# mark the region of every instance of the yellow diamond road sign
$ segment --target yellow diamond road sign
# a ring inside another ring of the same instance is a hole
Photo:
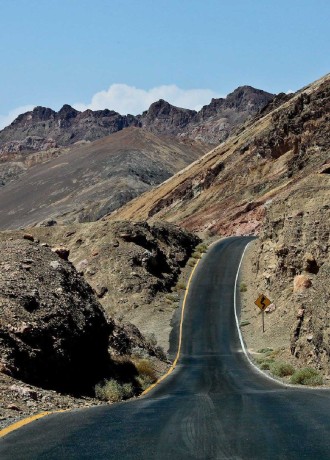
[[[254,303],[263,311],[264,310],[271,304],[271,302],[265,295],[261,294]]]

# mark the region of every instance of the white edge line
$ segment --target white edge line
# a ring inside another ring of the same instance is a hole
[[[303,390],[302,389],[318,391],[323,390],[329,391],[329,388],[325,387],[320,387],[314,386],[314,387],[302,385],[295,385],[283,382],[274,378],[268,374],[264,372],[257,366],[253,362],[249,356],[246,348],[242,334],[240,329],[238,317],[237,312],[237,283],[241,267],[245,253],[248,247],[253,241],[250,241],[246,246],[242,254],[236,275],[234,289],[234,311],[236,324],[241,345],[241,347],[249,363],[258,373],[272,381],[285,387],[297,389]]]

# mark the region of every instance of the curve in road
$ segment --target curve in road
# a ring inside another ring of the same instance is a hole
[[[0,445],[0,456],[1,460],[30,459],[158,459],[162,460],[199,459],[291,459],[330,459],[330,432],[329,425],[330,403],[329,391],[298,389],[286,387],[263,376],[250,365],[242,351],[236,326],[233,306],[235,294],[234,289],[235,278],[242,253],[249,239],[240,236],[223,240],[212,246],[197,268],[187,298],[180,359],[174,371],[159,385],[154,388],[145,396],[134,401],[51,415],[11,433],[2,439]]]

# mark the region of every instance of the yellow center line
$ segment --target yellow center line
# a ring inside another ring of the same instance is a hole
[[[153,384],[147,388],[144,392],[141,393],[141,396],[143,396],[149,392],[156,386],[159,384],[171,374],[175,368],[179,359],[181,350],[182,338],[183,323],[185,307],[186,305],[186,301],[188,294],[191,282],[195,271],[201,259],[199,259],[193,269],[190,275],[187,285],[186,291],[184,297],[181,314],[180,326],[179,331],[179,339],[178,350],[176,356],[176,357],[168,371]]]
[[[54,411],[45,411],[34,415],[23,419],[17,422],[12,424],[4,429],[0,430],[0,437],[4,437],[5,436],[11,432],[20,428],[32,422],[48,415],[56,413],[65,412],[65,410],[58,410]]]

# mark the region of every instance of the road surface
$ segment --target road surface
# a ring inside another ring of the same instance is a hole
[[[242,252],[249,239],[237,237],[224,240],[211,247],[196,269],[188,294],[183,329],[182,349],[178,365],[173,373],[147,395],[139,399],[110,406],[102,406],[45,417],[9,434],[0,441],[0,460],[31,459],[167,459],[171,460],[190,459],[291,459],[330,459],[330,392],[325,390],[292,389],[279,384],[263,376],[251,367],[241,349],[235,322],[233,306],[235,278]]]

